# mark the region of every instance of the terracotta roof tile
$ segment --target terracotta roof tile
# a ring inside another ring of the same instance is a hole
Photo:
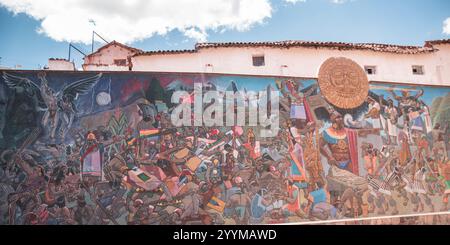
[[[68,62],[70,61],[64,58],[49,58],[49,60],[56,61],[68,61]]]
[[[139,49],[131,47],[121,43],[114,40],[114,41],[111,42],[101,47],[96,51],[95,52],[88,55],[85,57],[89,57],[94,55],[100,53],[100,51],[105,49],[111,46],[116,45],[122,47],[122,48],[130,50],[136,53],[142,53],[143,51]]]
[[[261,47],[284,48],[300,47],[315,48],[325,48],[343,50],[368,50],[380,52],[403,54],[415,54],[428,53],[438,51],[432,46],[438,42],[448,42],[449,40],[428,41],[425,46],[410,46],[386,44],[366,43],[356,43],[334,42],[325,42],[303,41],[288,40],[288,41],[258,42],[228,42],[206,43],[198,43],[195,45],[195,49],[189,50],[162,50],[142,52],[135,54],[134,56],[148,55],[169,54],[191,53],[195,53],[202,49],[213,48],[236,47]]]
[[[432,47],[434,45],[446,44],[450,44],[450,39],[441,39],[443,40],[438,40],[426,41],[425,44],[426,47]]]
[[[406,54],[411,54],[431,52],[435,51],[435,49],[429,47],[411,46],[392,45],[386,44],[364,43],[355,43],[333,42],[323,42],[301,41],[283,41],[279,42],[251,42],[245,43],[241,42],[219,43],[200,43],[196,45],[197,49],[201,48],[222,47],[256,47],[260,46],[265,47],[278,47],[282,48],[301,47],[325,48],[329,48],[343,50],[371,50],[373,51],[384,52]]]

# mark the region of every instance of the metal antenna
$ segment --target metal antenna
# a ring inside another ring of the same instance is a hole
[[[80,53],[85,57],[86,57],[86,54],[79,49],[71,43],[69,43],[69,52],[68,59],[70,62],[71,54],[71,49],[73,48]]]
[[[93,53],[94,45],[94,30],[93,30],[92,35],[91,49],[91,53]],[[92,28],[94,29],[96,25],[96,23],[93,19],[89,19],[89,21],[94,27]]]
[[[93,52],[94,48],[94,35],[95,31],[93,31],[92,34],[91,51],[92,54],[94,51]]]
[[[103,40],[106,44],[110,43],[96,32],[94,30],[92,33],[92,38],[91,53],[95,52],[94,51],[94,37],[96,36]]]
[[[101,39],[107,44],[110,42],[107,41],[101,36],[93,30],[92,33],[92,38],[91,49],[91,53],[95,52],[94,51],[94,49],[95,35]],[[93,19],[89,19],[88,21],[93,25],[93,29],[95,29],[96,23],[97,22]]]

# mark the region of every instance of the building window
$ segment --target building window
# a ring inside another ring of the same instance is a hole
[[[210,73],[214,72],[213,71],[213,65],[211,64],[206,64],[205,67],[205,72]]]
[[[114,62],[115,65],[120,66],[126,66],[126,59],[115,59]]]
[[[253,56],[252,58],[253,62],[253,66],[259,67],[260,66],[265,66],[265,58],[263,54],[262,56],[260,55],[258,56]]]
[[[377,71],[376,66],[365,66],[364,69],[365,67],[366,74],[371,75],[375,75]]]
[[[414,75],[424,75],[424,67],[422,66],[412,66],[412,71]]]

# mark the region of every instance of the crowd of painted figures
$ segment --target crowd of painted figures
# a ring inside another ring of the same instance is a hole
[[[308,91],[300,92],[300,83],[290,80],[277,83],[277,87],[283,95],[281,102],[280,129],[275,138],[260,138],[256,127],[239,126],[229,127],[173,127],[168,112],[157,111],[152,103],[139,103],[139,122],[118,135],[105,125],[99,125],[95,128],[79,128],[76,134],[71,134],[71,143],[46,143],[49,124],[34,128],[18,149],[5,149],[1,154],[1,175],[0,220],[2,224],[62,225],[139,224],[146,225],[169,224],[264,224],[333,220],[444,211],[448,210],[450,166],[447,153],[448,145],[448,125],[430,124],[428,107],[421,101],[422,91],[414,95],[405,90],[400,96],[391,90],[392,98],[369,97],[366,103],[368,108],[361,120],[355,120],[331,106],[326,109],[327,119],[318,120],[307,105],[307,97],[317,92],[318,87],[314,86]],[[448,216],[389,219],[391,224],[448,224]],[[355,138],[366,135],[376,135],[382,139],[382,144],[365,142],[355,149]],[[364,169],[356,169],[358,158],[364,160]],[[382,224],[383,220],[359,222]]]

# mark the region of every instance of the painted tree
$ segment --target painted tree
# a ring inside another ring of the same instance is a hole
[[[446,123],[450,121],[450,94],[449,92],[446,96],[435,98],[430,109],[431,113],[432,119],[433,124],[440,123],[441,125],[445,125]]]
[[[127,129],[129,124],[128,120],[125,114],[119,108],[112,116],[109,121],[108,124],[108,128],[112,133],[114,135],[125,135]],[[122,140],[120,143],[111,145],[111,146],[108,151],[109,156],[110,156],[115,153],[120,152],[121,148],[125,146],[126,144],[126,140]]]
[[[152,78],[150,82],[150,85],[147,91],[146,92],[146,96],[148,100],[152,103],[156,101],[157,100],[163,100],[164,98],[164,89],[157,78]]]

